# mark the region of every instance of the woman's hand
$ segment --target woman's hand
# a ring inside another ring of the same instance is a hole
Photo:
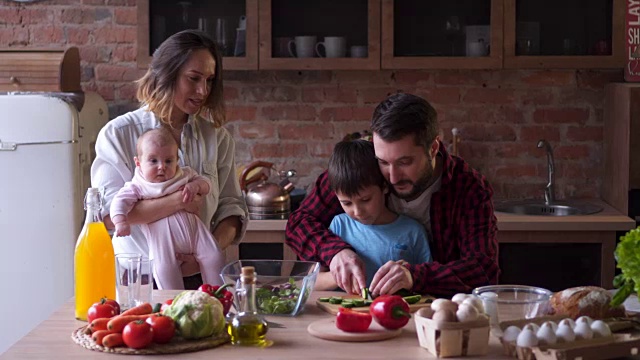
[[[199,186],[195,183],[192,182],[188,183],[183,187],[182,192],[183,200],[182,198],[183,203],[188,203],[192,202],[199,191]]]
[[[410,271],[404,266],[405,262],[401,260],[399,261],[389,261],[382,266],[375,274],[370,286],[370,290],[373,295],[393,294],[401,289],[406,289],[410,290],[413,286],[413,280]]]
[[[183,202],[183,196],[182,192],[177,192],[173,194],[177,194],[181,201],[183,210],[193,214],[198,215],[200,214],[200,209],[202,205],[203,198],[200,194],[195,194],[193,195],[193,199],[189,202]]]

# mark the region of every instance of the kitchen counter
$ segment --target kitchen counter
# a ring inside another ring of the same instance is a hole
[[[620,231],[629,230],[635,227],[635,221],[615,209],[603,201],[598,199],[589,199],[588,201],[603,208],[602,212],[590,215],[570,216],[547,216],[525,215],[518,215],[496,212],[499,231]],[[247,231],[250,232],[258,231],[263,232],[280,231],[284,231],[286,226],[287,220],[251,220],[248,225]]]
[[[267,319],[282,326],[269,328],[267,338],[275,343],[269,348],[238,347],[227,344],[215,348],[189,353],[169,355],[169,358],[184,359],[323,359],[416,359],[435,358],[426,349],[419,347],[414,321],[410,320],[398,337],[384,341],[374,342],[340,342],[323,340],[312,336],[307,332],[308,325],[314,321],[328,318],[332,316],[318,308],[315,304],[317,297],[344,294],[335,292],[313,292],[302,315],[295,317],[269,316]],[[23,338],[0,355],[0,359],[52,358],[67,359],[122,359],[129,356],[92,351],[75,344],[71,338],[72,331],[88,324],[74,319],[74,303],[72,298]],[[496,337],[491,337],[489,354],[477,359],[514,359],[502,355],[502,349]],[[162,302],[175,296],[179,291],[173,290],[155,290],[153,294],[153,302]],[[469,360],[477,357],[464,357]]]

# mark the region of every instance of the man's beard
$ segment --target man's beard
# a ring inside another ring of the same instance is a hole
[[[390,186],[392,193],[397,197],[404,200],[410,201],[416,198],[429,187],[431,181],[434,173],[434,169],[431,164],[433,162],[429,161],[424,173],[420,176],[416,182],[413,182],[409,180],[403,180],[394,185]],[[406,184],[411,184],[412,186],[410,190],[406,192],[399,192],[395,189],[397,185],[403,185]]]

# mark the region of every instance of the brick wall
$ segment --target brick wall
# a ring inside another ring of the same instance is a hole
[[[461,133],[460,154],[487,176],[494,186],[498,197],[542,197],[546,176],[546,159],[544,151],[535,147],[540,137],[549,140],[555,151],[558,198],[598,196],[603,174],[603,87],[607,82],[622,81],[622,70],[591,71],[581,70],[426,71],[229,71],[225,73],[225,91],[230,129],[237,140],[237,157],[239,165],[255,159],[270,161],[283,169],[295,168],[299,175],[296,183],[300,188],[310,184],[325,167],[333,145],[347,133],[367,129],[373,107],[389,94],[399,91],[415,93],[429,99],[438,110],[444,141],[450,141],[452,128],[457,127]],[[91,0],[75,1],[55,0],[28,5],[0,1],[0,48],[78,46],[81,52],[83,89],[100,93],[109,102],[111,118],[136,107],[133,82],[145,72],[136,66],[136,8],[134,0]]]

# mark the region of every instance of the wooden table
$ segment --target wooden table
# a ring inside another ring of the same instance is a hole
[[[268,316],[267,320],[281,324],[285,328],[270,328],[267,337],[275,343],[270,348],[237,347],[228,344],[212,349],[190,353],[171,355],[167,358],[212,359],[366,359],[426,359],[435,357],[419,346],[413,320],[405,327],[399,337],[389,340],[377,342],[353,343],[327,341],[309,335],[306,329],[310,322],[332,316],[316,307],[315,300],[319,297],[339,294],[334,292],[314,292],[309,301],[303,314],[297,317]],[[71,338],[71,332],[87,323],[74,320],[74,304],[72,298],[46,320],[2,354],[0,359],[114,359],[129,359],[132,355],[121,355],[96,352],[84,348],[74,343]],[[511,359],[502,355],[502,350],[497,340],[492,337],[489,354],[481,359]],[[160,302],[176,295],[179,291],[154,291],[154,301]]]

